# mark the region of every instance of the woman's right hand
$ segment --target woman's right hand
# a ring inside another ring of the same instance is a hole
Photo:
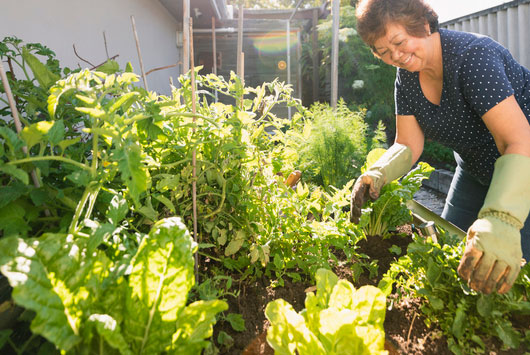
[[[373,201],[379,197],[381,187],[384,185],[384,180],[382,175],[376,171],[367,171],[358,178],[352,189],[350,211],[350,221],[356,224],[360,222],[361,210],[362,208],[369,198]]]

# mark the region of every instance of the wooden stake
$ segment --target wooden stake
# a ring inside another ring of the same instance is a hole
[[[238,21],[238,27],[237,48],[237,75],[241,78],[242,78],[241,71],[240,73],[241,65],[241,57],[240,55],[243,51],[243,15],[244,10],[242,2],[239,6]]]
[[[20,135],[22,129],[22,125],[18,113],[13,95],[9,84],[8,79],[1,60],[0,61],[0,76],[3,83],[5,93],[6,93],[12,114],[14,119],[16,131]],[[33,169],[30,174],[35,187],[38,188],[40,187],[40,183],[35,169]],[[29,152],[27,146],[23,146],[22,149],[25,155],[29,155]],[[50,216],[50,212],[46,207],[45,212],[46,216]]]
[[[217,76],[217,61],[216,40],[216,32],[215,17],[212,16],[212,46],[213,66],[213,74]],[[218,93],[216,89],[214,92],[216,103],[218,100]]]
[[[136,29],[135,21],[134,16],[131,15],[131,19],[134,36],[135,38],[136,46],[138,54],[140,66],[141,71],[144,84],[144,88],[148,91],[148,87],[146,77],[144,70],[143,62],[141,53],[139,41]]]
[[[195,118],[196,110],[196,91],[194,57],[193,30],[193,18],[189,17],[189,25],[190,41],[189,45],[190,51],[191,80],[192,102],[192,106],[193,122],[196,123],[196,116]],[[194,241],[198,243],[197,228],[197,205],[196,166],[196,148],[194,148],[192,154],[192,198],[193,212],[192,210],[193,218],[193,231]],[[198,266],[199,261],[198,258],[198,251],[195,254],[195,281],[197,285],[199,281]],[[193,134],[196,131],[195,126],[193,129]]]
[[[241,52],[240,55],[240,66],[241,64],[240,72],[241,76],[240,77],[243,87],[244,87],[244,67],[245,59],[244,52]],[[241,110],[243,110],[244,102],[244,90],[243,92],[240,99],[240,106]]]

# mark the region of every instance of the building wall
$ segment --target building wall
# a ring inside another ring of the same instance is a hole
[[[440,27],[456,30],[479,33],[489,36],[508,48],[516,60],[526,67],[530,69],[530,0],[519,0],[494,7],[480,12],[442,23]]]
[[[84,68],[91,66],[76,57],[73,50],[73,43],[79,55],[96,66],[107,59],[103,35],[105,31],[109,56],[119,55],[116,59],[122,69],[130,61],[136,73],[141,74],[140,66],[130,17],[134,15],[145,71],[159,67],[175,64],[180,60],[176,42],[177,22],[157,0],[94,0],[90,1],[72,0],[2,0],[0,7],[0,40],[7,36],[15,36],[26,42],[37,42],[45,45],[55,52],[63,67],[76,68],[80,66]],[[148,88],[161,94],[170,93],[169,82],[170,75],[176,80],[179,74],[179,66],[173,68],[157,71],[147,76]]]

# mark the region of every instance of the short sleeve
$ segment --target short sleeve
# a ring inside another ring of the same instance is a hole
[[[407,90],[409,90],[402,82],[402,77],[399,70],[397,70],[396,78],[395,83],[394,97],[395,101],[395,110],[397,115],[413,115],[413,111],[412,111],[410,103],[410,99],[407,94]]]
[[[505,63],[504,56],[509,54],[503,52],[497,48],[491,48],[484,46],[472,46],[463,55],[459,73],[460,83],[464,97],[466,100],[479,116],[482,116],[499,103],[515,93],[509,80]]]

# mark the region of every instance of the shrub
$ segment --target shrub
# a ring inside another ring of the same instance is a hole
[[[381,122],[375,130],[371,130],[365,120],[365,111],[350,111],[343,100],[339,100],[336,111],[327,104],[316,104],[304,113],[303,124],[291,133],[291,144],[298,153],[298,167],[302,172],[304,177],[313,180],[313,182],[326,188],[331,185],[341,189],[349,181],[357,177],[368,153],[371,149],[384,146],[386,141]]]

